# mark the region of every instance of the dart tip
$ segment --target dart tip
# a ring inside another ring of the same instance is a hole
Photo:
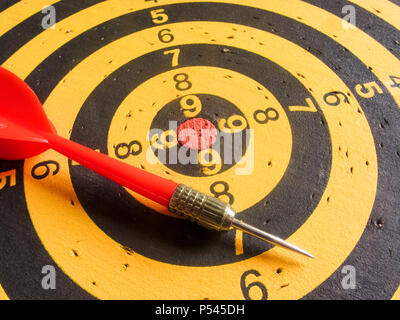
[[[279,246],[300,254],[309,258],[314,259],[315,259],[315,256],[309,253],[308,252],[297,247],[282,240],[283,239],[276,238],[276,242],[274,244],[278,245]],[[280,239],[280,243],[279,241]]]
[[[309,253],[304,251],[303,254],[304,255],[312,259],[315,259],[315,256]]]
[[[263,231],[234,218],[232,226],[237,229],[241,230],[252,235],[272,244],[279,246],[284,248],[298,253],[310,258],[314,259],[316,257],[311,254],[275,236],[267,233]]]

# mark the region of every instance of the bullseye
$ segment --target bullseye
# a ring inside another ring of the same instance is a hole
[[[203,150],[211,147],[215,142],[218,136],[218,132],[216,128],[212,122],[206,119],[202,118],[194,118],[186,121],[178,127],[178,140],[181,145],[191,149],[198,150]]]

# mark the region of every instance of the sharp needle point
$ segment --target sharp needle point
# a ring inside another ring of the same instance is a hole
[[[261,239],[272,244],[288,249],[301,254],[310,258],[315,258],[314,256],[307,252],[281,239],[273,235],[267,233],[250,225],[243,222],[239,220],[235,219],[232,224],[233,227]]]

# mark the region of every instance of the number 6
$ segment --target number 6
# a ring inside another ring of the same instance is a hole
[[[242,276],[240,281],[240,285],[244,296],[246,300],[252,300],[250,296],[250,289],[254,287],[258,287],[261,292],[262,296],[260,300],[267,300],[268,296],[268,292],[267,289],[264,284],[258,281],[254,282],[251,283],[247,285],[246,283],[246,279],[249,275],[253,275],[256,277],[261,277],[260,273],[256,270],[247,270]]]

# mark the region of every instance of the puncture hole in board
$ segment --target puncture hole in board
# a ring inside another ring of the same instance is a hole
[[[264,222],[264,226],[265,225],[270,223],[272,219],[268,219]]]
[[[131,248],[123,246],[121,246],[121,249],[124,250],[125,253],[130,256],[136,253],[131,249]]]
[[[78,252],[74,249],[71,249],[71,252],[74,257],[79,257],[79,256]]]
[[[303,74],[299,73],[297,73],[298,76],[304,79],[306,79],[306,78]]]
[[[375,221],[375,225],[380,229],[382,229],[384,225],[384,221],[383,218],[379,218]]]

